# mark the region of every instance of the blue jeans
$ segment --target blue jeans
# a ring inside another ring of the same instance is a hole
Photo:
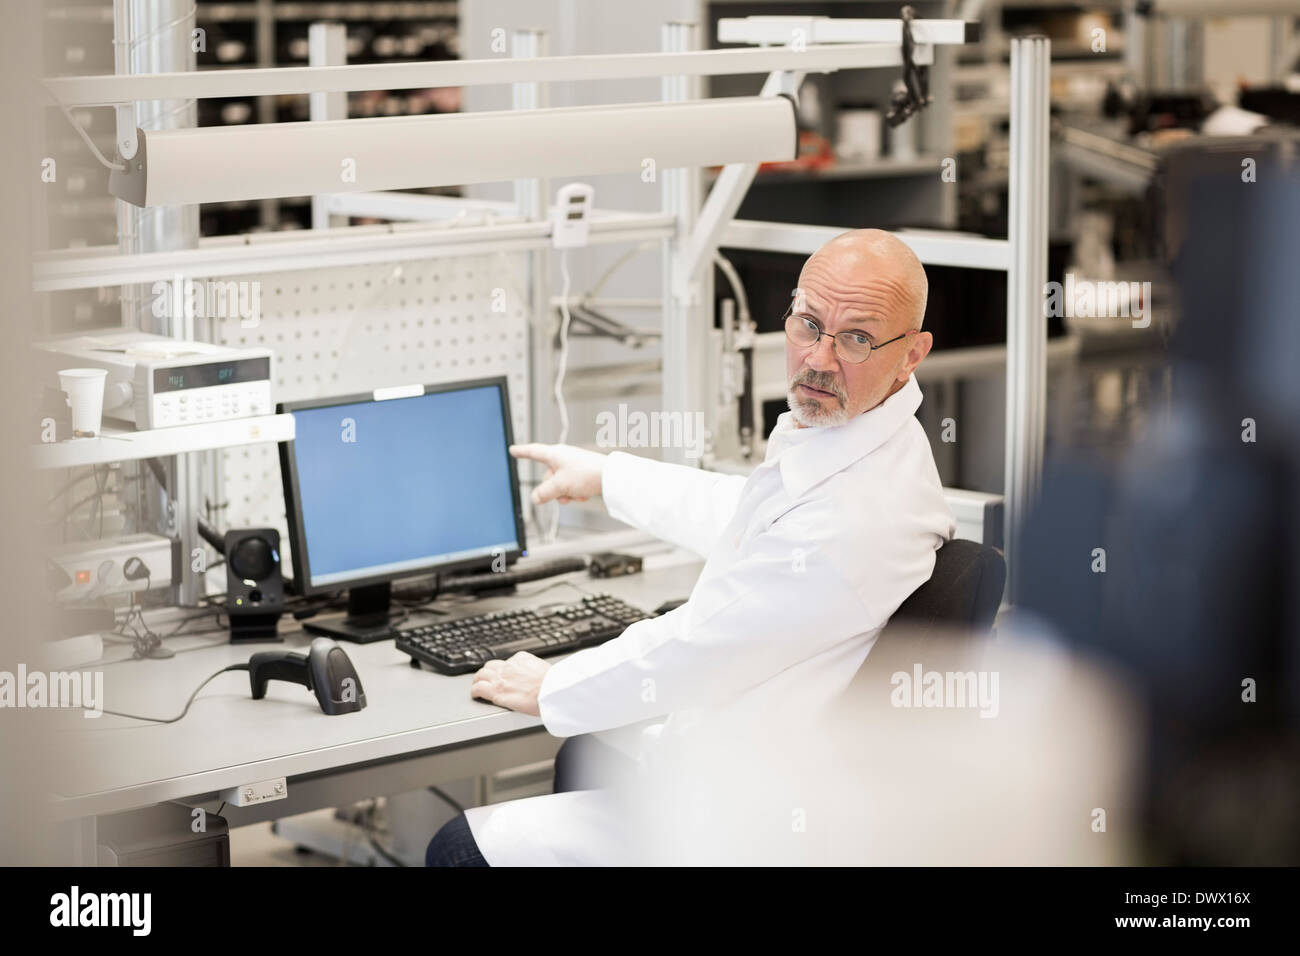
[[[606,787],[616,784],[620,771],[628,767],[627,758],[587,734],[566,739],[556,754],[553,792],[557,793]],[[426,850],[426,866],[489,866],[478,847],[464,814],[459,814],[438,830]]]

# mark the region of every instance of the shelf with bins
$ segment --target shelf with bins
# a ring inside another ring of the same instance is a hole
[[[289,441],[294,438],[294,417],[290,414],[275,414],[162,428],[138,430],[104,426],[101,436],[40,444],[33,449],[33,462],[38,469],[50,469],[92,465],[165,456],[269,442]]]

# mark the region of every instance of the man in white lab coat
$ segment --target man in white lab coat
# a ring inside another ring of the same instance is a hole
[[[915,415],[922,396],[912,373],[930,351],[933,336],[921,330],[927,294],[925,270],[906,244],[880,230],[855,230],[830,240],[806,261],[785,318],[789,408],[769,436],[765,461],[746,479],[614,452],[608,455],[568,446],[532,444],[511,447],[512,455],[545,463],[550,472],[532,493],[533,503],[581,501],[601,494],[610,515],[707,558],[689,601],[665,615],[633,624],[618,638],[553,664],[527,653],[485,664],[473,681],[473,696],[538,717],[555,736],[591,735],[625,753],[635,767],[653,767],[655,751],[677,736],[786,713],[806,718],[848,686],[892,613],[933,572],[935,551],[955,533],[927,439]],[[469,810],[441,830],[429,847],[429,864],[549,865],[635,862],[635,840],[617,802],[590,790],[547,795]]]

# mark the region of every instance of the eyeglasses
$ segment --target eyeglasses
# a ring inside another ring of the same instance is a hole
[[[878,344],[873,344],[866,333],[856,330],[834,333],[825,332],[812,316],[794,312],[793,305],[787,311],[784,322],[787,338],[798,347],[805,348],[815,347],[823,336],[831,336],[835,353],[841,361],[851,364],[860,364],[868,359],[873,351],[906,337],[917,330],[906,332]]]

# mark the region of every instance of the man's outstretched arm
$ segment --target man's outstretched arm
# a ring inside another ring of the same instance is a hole
[[[600,494],[611,516],[673,544],[706,557],[734,513],[746,478],[741,476],[725,475],[686,466],[659,462],[621,452],[604,454],[571,446],[534,443],[510,446],[513,457],[537,461],[547,466],[549,474],[532,492],[532,503],[583,501]]]

